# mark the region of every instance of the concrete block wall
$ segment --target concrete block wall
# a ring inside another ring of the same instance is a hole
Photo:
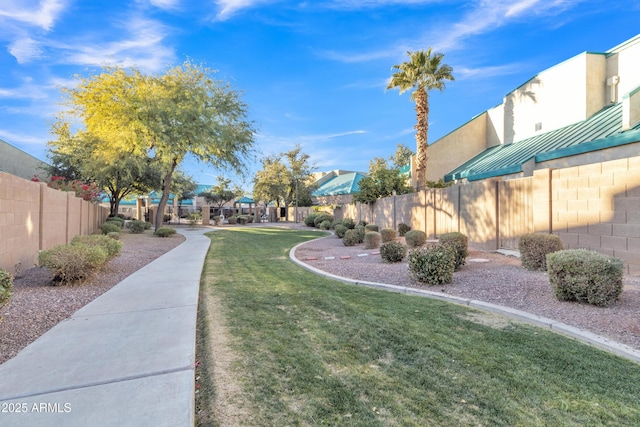
[[[358,204],[343,205],[343,216],[378,224],[382,227],[396,228],[401,221],[423,231],[432,238],[444,233],[458,231],[467,235],[472,246],[488,250],[500,248],[517,249],[517,241],[522,234],[533,232],[551,232],[560,236],[566,249],[585,248],[620,258],[624,261],[627,274],[640,275],[640,156],[626,158],[564,168],[535,170],[532,177],[504,181],[488,180],[458,185],[443,189],[429,189],[407,195],[395,196],[377,201],[373,206]]]
[[[552,171],[552,214],[553,232],[559,235],[567,248],[582,248],[596,251],[623,259],[629,274],[640,275],[640,157],[628,158],[556,170]]]
[[[14,274],[32,267],[36,265],[39,251],[49,249],[57,245],[67,243],[78,234],[90,234],[97,231],[108,215],[107,209],[75,197],[73,193],[48,188],[45,183],[31,181],[0,171],[0,267]]]

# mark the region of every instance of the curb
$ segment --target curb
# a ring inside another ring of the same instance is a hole
[[[408,287],[387,284],[375,282],[362,281],[331,274],[311,266],[299,260],[295,256],[296,250],[308,242],[302,242],[292,248],[289,252],[289,258],[295,263],[305,269],[321,276],[345,283],[364,286],[377,289],[441,300],[455,304],[464,305],[478,309],[495,313],[513,319],[540,327],[549,329],[553,332],[572,338],[640,364],[640,351],[626,345],[607,338],[560,322],[515,309],[482,301],[447,295],[430,291]]]

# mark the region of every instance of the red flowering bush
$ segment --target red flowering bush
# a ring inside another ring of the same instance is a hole
[[[76,196],[86,201],[95,202],[99,201],[101,197],[101,189],[95,184],[88,184],[78,180],[72,180],[68,181],[64,176],[52,176],[49,182],[46,183],[48,187],[64,191],[70,191],[74,192]],[[41,182],[38,175],[34,175],[31,181],[36,182]]]

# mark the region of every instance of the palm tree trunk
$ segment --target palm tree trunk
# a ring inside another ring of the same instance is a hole
[[[427,143],[428,121],[428,96],[427,91],[423,88],[418,88],[415,95],[417,124],[415,125],[416,133],[416,156],[417,160],[416,171],[416,183],[417,189],[423,188],[426,184]]]

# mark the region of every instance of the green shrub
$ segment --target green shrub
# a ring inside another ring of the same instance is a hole
[[[318,228],[322,230],[329,230],[331,226],[331,222],[329,220],[325,220],[320,223]]]
[[[407,232],[411,230],[411,227],[408,225],[404,223],[400,223],[398,226],[398,233],[400,237],[404,237],[405,236]]]
[[[335,233],[338,238],[343,238],[345,234],[348,229],[347,227],[341,224],[337,224],[334,229]]]
[[[356,224],[354,220],[351,218],[343,218],[342,220],[342,224],[348,229],[354,229]]]
[[[320,224],[321,224],[325,221],[329,221],[329,225],[334,219],[334,217],[330,214],[323,212],[322,212],[317,215],[316,216],[314,220],[314,225],[316,228],[320,228]]]
[[[468,255],[468,240],[467,236],[461,233],[457,232],[441,234],[439,240],[442,245],[448,246],[454,251],[455,257],[455,270],[457,270],[466,263],[466,258]]]
[[[167,237],[176,234],[176,230],[174,228],[168,227],[162,227],[158,229],[157,229],[154,234],[159,237]]]
[[[121,241],[112,238],[108,236],[102,235],[87,235],[85,236],[76,236],[72,239],[71,244],[82,244],[94,246],[98,246],[103,248],[107,254],[107,258],[110,259],[120,254],[123,244]]]
[[[234,215],[228,218],[228,224],[233,225],[237,224],[238,220],[238,217]]]
[[[382,241],[384,243],[390,242],[395,240],[396,236],[396,232],[394,229],[390,228],[384,228],[380,230]]]
[[[335,227],[338,225],[342,225],[342,220],[335,219],[331,222],[330,227],[330,229],[335,230]]]
[[[355,233],[356,233],[357,243],[363,243],[365,234],[366,234],[365,227],[361,225],[357,225],[354,229]]]
[[[354,246],[359,243],[357,230],[353,229],[347,229],[345,233],[343,238],[342,239],[344,246]]]
[[[8,272],[0,268],[0,307],[4,306],[9,300],[12,294],[13,288],[13,276]]]
[[[375,231],[367,231],[364,237],[364,241],[365,249],[374,249],[379,247],[381,243],[381,235],[379,232]]]
[[[135,220],[133,221],[129,221],[126,225],[127,229],[133,234],[143,234],[146,228],[146,223],[143,221],[139,221]]]
[[[410,248],[418,248],[426,243],[426,233],[420,230],[409,230],[405,235],[405,240],[407,244]]]
[[[248,216],[246,215],[238,215],[237,218],[237,223],[242,225],[246,225],[248,221]]]
[[[124,219],[120,218],[122,217],[109,217],[104,221],[107,222],[114,223],[118,225],[121,229],[123,227],[125,223]]]
[[[214,225],[219,225],[220,223],[221,218],[220,215],[214,215],[212,218],[214,222]]]
[[[415,280],[432,285],[451,283],[453,279],[453,275],[455,267],[455,255],[452,248],[439,244],[424,248],[420,248],[410,252],[408,256],[408,265],[410,274]]]
[[[54,283],[60,283],[65,284],[83,280],[91,275],[108,260],[108,254],[104,247],[100,245],[80,243],[73,244],[59,245],[48,250],[42,251],[39,255],[39,265],[52,271]],[[119,242],[112,239],[108,239],[114,242]]]
[[[116,240],[120,240],[120,233],[116,232],[111,232],[106,235],[106,236],[112,239]]]
[[[110,233],[115,232],[119,233],[121,230],[121,226],[116,223],[112,221],[108,221],[108,222],[103,223],[100,227],[102,234],[106,235]]]
[[[550,282],[554,288],[556,297],[560,300],[587,302],[597,306],[608,306],[617,300],[623,290],[623,262],[619,259],[583,249],[563,250],[554,252],[547,255],[547,270]]]
[[[368,232],[373,231],[378,232],[379,230],[379,229],[378,225],[374,224],[369,224],[365,225],[365,231]]]
[[[151,229],[152,225],[150,222],[146,221],[144,222],[145,226],[145,230],[147,230]]]
[[[201,218],[201,214],[198,212],[192,212],[194,213],[190,213],[188,218],[190,225],[194,226]]]
[[[392,241],[382,244],[380,248],[380,253],[383,261],[390,263],[401,262],[404,258],[406,254],[407,250],[405,246],[399,242]]]
[[[312,227],[315,227],[315,219],[318,215],[318,213],[314,213],[316,212],[312,213],[311,213],[304,218],[304,221],[305,225]]]
[[[520,237],[518,245],[521,257],[521,262],[523,267],[528,270],[546,270],[546,255],[563,249],[563,245],[558,235],[544,233],[530,233]]]

